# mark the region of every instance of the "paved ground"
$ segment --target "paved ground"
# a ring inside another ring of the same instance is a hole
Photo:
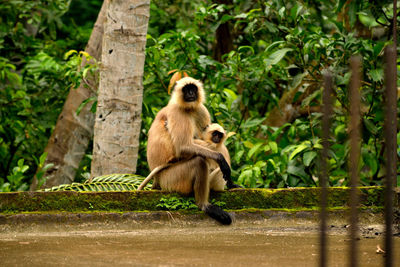
[[[36,232],[32,233],[0,233],[0,258],[1,266],[190,266],[317,266],[318,258],[318,235],[311,231],[300,232],[295,229],[285,229],[278,231],[262,227],[232,227],[216,226],[212,227],[159,227],[155,229],[116,230]],[[363,238],[358,242],[360,254],[360,266],[382,266],[383,256],[376,253],[377,246],[382,247],[382,236]],[[329,266],[346,266],[348,242],[347,236],[342,234],[334,234],[329,236]],[[396,252],[400,250],[400,238],[395,239]],[[396,263],[400,263],[400,253],[396,253]]]
[[[300,212],[295,214],[279,211],[269,211],[258,213],[235,213],[236,220],[232,226],[220,226],[214,221],[202,215],[188,215],[166,212],[139,213],[59,214],[21,214],[0,216],[0,266],[215,266],[317,266],[319,252],[318,237],[318,217],[316,212]],[[358,242],[360,266],[382,266],[383,255],[375,253],[378,246],[383,247],[382,228],[380,215],[368,214],[362,215],[360,237]],[[344,213],[332,213],[329,222],[329,266],[346,266],[348,256],[347,219]],[[396,258],[394,266],[400,266],[400,237],[394,238]]]

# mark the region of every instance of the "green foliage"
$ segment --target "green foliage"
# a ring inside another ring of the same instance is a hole
[[[39,188],[45,183],[46,179],[46,178],[44,175],[48,169],[52,168],[54,165],[53,163],[45,164],[45,161],[47,157],[47,151],[40,156],[37,170],[36,174],[36,178],[38,182],[37,184],[37,188]]]
[[[109,175],[106,175],[93,178],[91,181],[87,181],[83,183],[79,183],[65,184],[59,186],[55,186],[51,188],[44,189],[38,191],[65,191],[88,192],[102,192],[125,191],[132,191],[137,190],[138,186],[142,183],[145,178],[137,175],[129,174],[113,174]],[[148,183],[144,188],[144,190],[148,190],[152,187]]]
[[[90,21],[86,27],[79,27],[71,22],[72,17],[69,17],[69,25],[64,24],[62,18],[69,8],[70,0],[32,1],[11,0],[2,2],[0,6],[0,183],[2,191],[15,190],[26,190],[35,173],[43,180],[44,170],[49,166],[43,166],[42,153],[61,110],[66,96],[69,90],[78,86],[84,76],[92,72],[96,67],[95,63],[89,68],[81,69],[79,65],[84,55],[74,52],[64,59],[64,54],[72,48],[78,50],[82,49],[87,42],[94,21]],[[93,10],[94,16],[97,16],[97,10]],[[21,168],[20,163],[25,167]]]
[[[349,73],[349,58],[358,53],[363,57],[362,110],[362,131],[363,136],[361,166],[361,184],[366,185],[380,185],[384,176],[383,113],[383,49],[390,41],[391,31],[388,19],[393,9],[390,1],[380,2],[351,1],[350,6],[346,6],[346,1],[333,2],[293,1],[289,3],[279,0],[261,2],[238,1],[222,4],[211,4],[200,1],[174,3],[178,7],[196,6],[193,13],[183,12],[178,16],[162,17],[163,25],[158,25],[158,15],[169,9],[153,1],[151,7],[150,27],[147,42],[144,84],[145,88],[139,169],[144,175],[147,171],[145,159],[146,134],[156,113],[168,101],[167,88],[169,81],[168,71],[175,69],[187,71],[190,75],[203,81],[208,94],[207,105],[213,120],[233,134],[226,142],[232,158],[232,172],[238,183],[247,187],[273,187],[317,186],[318,182],[321,145],[320,130],[321,113],[309,110],[321,107],[322,71],[328,68],[335,76],[335,96],[329,164],[332,186],[348,185],[348,153],[347,130],[349,103],[348,99]],[[271,111],[279,107],[279,103],[294,91],[290,108],[301,113],[286,121],[282,120],[280,128],[266,125],[274,115]],[[215,60],[216,30],[222,24],[227,24],[232,38],[232,50],[224,55],[221,61]]]
[[[159,208],[172,211],[177,210],[187,210],[194,209],[194,210],[198,209],[198,208],[194,202],[194,198],[193,197],[189,198],[176,197],[164,198],[164,197],[160,199],[160,203],[155,207]]]
[[[20,191],[24,191],[28,189],[28,185],[27,184],[22,182],[23,178],[25,178],[25,174],[24,173],[30,168],[28,167],[30,166],[24,165],[24,159],[20,159],[17,164],[19,164],[17,166],[13,168],[11,175],[8,175],[7,178],[8,182],[2,183],[1,191],[3,192]]]
[[[173,196],[168,198],[163,197],[160,199],[160,203],[155,207],[165,210],[175,211],[176,210],[198,210],[198,208],[193,197],[183,198],[185,197],[177,197]],[[214,199],[210,202],[213,204],[221,207],[223,209],[226,204],[226,203],[222,201],[217,201]]]

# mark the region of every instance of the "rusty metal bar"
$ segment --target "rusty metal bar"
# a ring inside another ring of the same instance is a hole
[[[321,267],[327,266],[327,193],[328,195],[327,188],[329,179],[328,172],[328,165],[327,167],[329,144],[330,128],[332,112],[332,75],[328,70],[324,74],[323,106],[322,131],[322,141],[323,147],[321,161],[321,166],[320,185],[321,189],[320,202],[320,257],[319,262]]]
[[[385,48],[385,58],[386,62],[385,73],[385,102],[386,100],[385,109],[385,130],[386,152],[386,167],[385,190],[385,252],[386,256],[384,261],[386,267],[390,267],[393,266],[393,244],[392,240],[393,204],[394,198],[393,187],[397,177],[397,165],[396,167],[397,159],[397,137],[396,139],[397,131],[397,88],[396,84],[397,80],[396,55],[396,48],[393,44]]]
[[[351,185],[350,194],[350,239],[349,262],[351,267],[355,267],[358,266],[358,248],[357,244],[358,234],[358,214],[359,196],[357,187],[359,183],[359,170],[360,148],[360,92],[359,92],[361,85],[361,56],[353,56],[350,60],[350,65],[352,73],[350,84],[350,126],[350,159],[349,163],[350,177],[350,187]]]
[[[385,252],[384,265],[387,267],[393,267],[393,235],[392,231],[393,215],[393,204],[394,198],[393,187],[395,187],[397,183],[397,137],[396,139],[397,131],[397,54],[397,0],[393,0],[393,19],[392,23],[393,27],[393,44],[385,48],[385,103],[385,126],[386,160],[386,168],[387,170],[385,182]]]
[[[397,47],[397,0],[393,0],[393,43],[394,47]]]

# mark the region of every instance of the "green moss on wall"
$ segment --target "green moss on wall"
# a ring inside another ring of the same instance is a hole
[[[100,211],[151,211],[158,210],[157,206],[160,202],[160,198],[182,197],[175,193],[169,193],[161,191],[142,191],[120,192],[24,192],[0,193],[0,213],[55,211],[81,212]],[[318,208],[319,202],[320,188],[293,188],[291,189],[237,189],[230,191],[212,193],[210,197],[216,201],[220,201],[224,203],[224,208],[231,210],[250,209],[291,209],[295,210],[304,209],[314,209]],[[361,207],[380,207],[384,205],[384,191],[382,187],[363,187],[359,189]],[[349,188],[339,187],[337,188],[328,188],[328,202],[330,208],[341,207],[346,207],[349,199]]]

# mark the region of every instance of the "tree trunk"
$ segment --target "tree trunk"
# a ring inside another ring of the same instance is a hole
[[[79,115],[76,115],[76,110],[82,102],[95,94],[89,89],[84,87],[83,83],[76,89],[71,89],[69,93],[61,113],[59,117],[54,130],[45,149],[48,154],[45,164],[53,163],[55,165],[47,171],[43,176],[48,178],[42,187],[50,187],[62,184],[74,182],[73,181],[80,162],[84,154],[93,135],[94,115],[90,110],[90,105],[86,105],[81,111]],[[86,48],[85,51],[99,61],[102,49],[103,26],[105,21],[106,8],[106,4],[103,3]],[[37,190],[38,181],[35,176],[31,185],[30,190]],[[90,84],[95,84],[95,81],[90,81],[91,77],[87,77]],[[82,65],[87,64],[84,61]]]
[[[279,127],[287,123],[293,122],[297,118],[301,116],[307,115],[308,116],[312,113],[317,112],[321,112],[321,106],[313,106],[301,107],[302,102],[305,98],[313,93],[320,88],[320,84],[317,82],[312,82],[308,83],[303,80],[308,79],[312,79],[307,75],[297,86],[284,93],[280,99],[277,106],[276,106],[266,115],[266,119],[263,123],[263,125],[267,125],[273,127]],[[307,88],[298,99],[294,101],[296,95],[303,86]],[[257,138],[265,139],[268,137],[260,132],[257,134]],[[315,79],[319,79],[319,75],[318,77]]]
[[[228,20],[227,22],[220,24],[217,29],[215,35],[215,42],[213,48],[213,58],[218,61],[222,63],[222,57],[223,55],[228,53],[233,50],[233,37],[231,33],[230,24]],[[217,2],[218,4],[233,5],[232,0],[218,0]],[[228,11],[223,13],[228,14]]]
[[[108,2],[107,15],[103,40],[103,47],[98,103],[95,120],[93,157],[91,171],[91,177],[114,173],[135,173],[138,154],[143,92],[143,78],[146,38],[149,15],[150,0],[113,0]]]
[[[222,63],[222,57],[223,55],[228,53],[233,50],[233,38],[230,31],[230,27],[229,22],[225,22],[225,23],[219,25],[216,31],[216,39],[213,51],[213,58],[218,61]]]

